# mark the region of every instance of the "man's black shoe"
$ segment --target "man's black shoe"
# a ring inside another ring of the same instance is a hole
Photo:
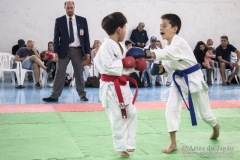
[[[156,81],[155,84],[155,86],[161,86],[161,83]]]
[[[46,102],[57,102],[58,101],[58,97],[57,99],[51,98],[53,97],[50,97],[46,98],[41,99]]]
[[[36,88],[41,89],[42,87],[40,83],[38,81],[35,86]]]
[[[20,89],[26,88],[24,87],[26,86],[21,85],[20,85],[15,88]]]
[[[82,96],[81,99],[83,101],[88,101],[88,98],[86,96]]]

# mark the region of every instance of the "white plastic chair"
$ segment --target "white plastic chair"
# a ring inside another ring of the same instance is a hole
[[[238,80],[238,76],[240,72],[240,70],[239,70],[237,75],[234,76],[236,77],[234,77],[238,85],[240,82]],[[232,72],[236,71],[235,70],[235,66],[233,70]]]
[[[34,71],[32,70],[30,70],[22,68],[22,64],[23,63],[19,62],[18,63],[20,74],[20,78],[21,82],[20,80],[20,85],[23,85],[25,78],[27,72],[32,72],[33,75],[34,85],[36,82],[34,74]],[[43,87],[46,86],[47,86],[48,73],[47,75],[47,73],[44,69],[40,68],[40,81]]]
[[[16,63],[18,64],[20,73],[20,85],[23,85],[25,78],[26,73],[28,72],[32,72],[33,76],[34,83],[35,83],[35,79],[33,70],[30,70],[22,68],[22,63],[20,62]]]
[[[18,86],[20,83],[20,78],[18,65],[17,64],[17,68],[13,68],[14,60],[14,56],[12,54],[8,53],[0,53],[0,74],[3,82],[4,80],[4,73],[6,72],[10,72],[11,74],[12,82],[15,86],[15,79],[14,72],[16,75],[16,79],[17,77]]]
[[[43,88],[45,86],[47,86],[48,74],[44,69],[40,68],[40,80],[42,84]]]
[[[222,83],[222,79],[220,71],[220,68],[218,68],[217,71],[217,80],[216,84],[221,84]],[[225,69],[225,72],[226,80],[231,73],[231,70],[229,69]]]

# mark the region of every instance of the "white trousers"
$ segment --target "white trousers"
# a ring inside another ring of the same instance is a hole
[[[108,107],[106,107],[106,112],[110,121],[112,130],[114,147],[115,147],[116,151],[125,151],[128,149],[135,149],[136,147],[135,141],[136,131],[136,118],[137,120],[136,110],[135,106],[131,104],[127,105],[126,108],[128,118],[127,119],[123,119],[122,116],[121,111],[116,101],[112,100],[108,100]]]
[[[84,67],[83,74],[84,81],[88,81],[87,80],[90,74],[89,72],[90,68],[90,66],[84,66],[83,69]]]
[[[179,130],[180,120],[180,115],[183,103],[184,103],[176,87],[177,86],[171,86],[170,89],[169,97],[167,102],[166,111],[166,118],[168,130],[168,132],[178,131]],[[209,125],[212,127],[214,127],[217,123],[216,119],[211,110],[210,105],[208,94],[208,91],[206,90],[201,90],[201,91],[193,93],[191,93],[192,98],[194,107],[195,113],[199,115],[199,117]],[[191,121],[190,115],[189,113],[189,117]]]

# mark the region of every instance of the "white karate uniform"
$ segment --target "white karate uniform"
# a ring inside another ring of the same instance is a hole
[[[184,70],[189,68],[197,64],[196,59],[191,48],[185,40],[177,35],[175,35],[172,40],[170,45],[166,45],[164,49],[161,49],[154,51],[156,55],[156,60],[168,60],[164,61],[163,65],[166,71],[171,75],[176,70]],[[200,117],[202,119],[208,124],[213,127],[218,123],[210,108],[210,104],[208,96],[208,88],[204,80],[203,75],[201,70],[198,70],[188,75],[189,87],[191,94],[194,106],[195,111]],[[179,92],[178,91],[174,83],[172,83],[170,89],[169,97],[167,102],[166,111],[166,119],[167,123],[168,131],[171,132],[179,130],[180,118],[180,114],[183,103],[184,103]],[[180,86],[185,97],[188,92],[186,83],[183,77],[176,76],[176,81]],[[190,119],[190,114],[189,117]]]
[[[136,122],[136,108],[132,103],[133,97],[128,81],[126,85],[120,86],[122,94],[126,108],[128,118],[123,120],[121,110],[119,106],[119,102],[113,82],[107,82],[100,80],[99,98],[100,98],[102,105],[105,109],[111,124],[112,131],[113,135],[113,140],[116,151],[125,151],[128,149],[135,149]],[[117,76],[127,75],[136,70],[132,68],[130,69],[123,68],[122,59],[125,55],[124,47],[121,45],[124,54],[122,54],[122,51],[118,43],[109,38],[105,38],[104,42],[103,42],[98,51],[93,61],[99,73],[108,75]]]

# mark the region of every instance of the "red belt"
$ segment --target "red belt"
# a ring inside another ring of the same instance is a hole
[[[132,103],[133,105],[135,102],[137,97],[138,91],[138,86],[136,80],[132,78],[124,75],[122,76],[112,76],[104,74],[101,75],[101,80],[107,82],[114,82],[114,84],[117,95],[119,103],[119,106],[121,110],[123,120],[127,118],[126,107],[124,103],[123,97],[122,94],[120,87],[120,85],[126,85],[127,81],[132,82],[136,87],[136,89]]]

